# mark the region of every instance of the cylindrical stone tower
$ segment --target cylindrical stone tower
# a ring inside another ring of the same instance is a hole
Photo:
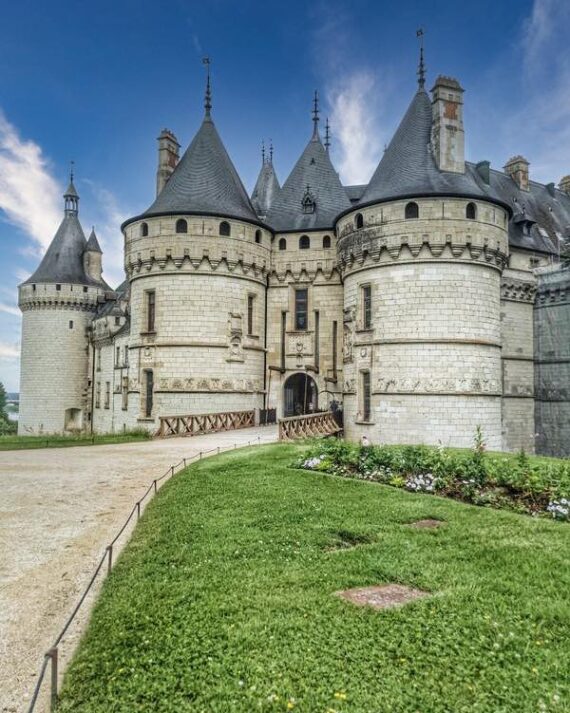
[[[33,275],[19,287],[19,304],[22,314],[20,410],[18,433],[24,435],[37,435],[49,433],[77,432],[85,429],[88,410],[87,392],[88,382],[88,345],[87,328],[93,318],[99,297],[107,287],[101,278],[95,279],[85,273],[84,258],[87,242],[78,218],[78,196],[72,181],[65,195],[65,214],[62,222],[40,265]]]
[[[453,176],[440,170],[430,150],[431,110],[429,98],[421,86],[357,208],[342,214],[337,223],[339,264],[344,278],[344,403],[346,435],[353,440],[365,434],[380,443],[419,443],[470,446],[476,426],[481,426],[489,448],[501,449],[501,377],[500,276],[508,255],[507,224],[508,210],[467,173]]]
[[[143,214],[123,224],[125,240],[125,265],[131,288],[131,323],[130,364],[137,377],[131,377],[130,391],[139,393],[139,423],[154,431],[161,416],[207,414],[259,408],[263,406],[265,345],[265,297],[272,233],[258,218],[211,119],[209,101],[207,97],[206,115],[198,132],[152,206]]]

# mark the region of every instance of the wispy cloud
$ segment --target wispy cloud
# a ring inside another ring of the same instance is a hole
[[[328,88],[327,97],[332,108],[331,123],[332,131],[338,143],[333,152],[337,157],[337,164],[343,183],[363,183],[369,180],[377,164],[381,145],[381,132],[370,110],[370,98],[376,91],[375,75],[365,70],[353,74],[343,77],[332,86]]]
[[[20,311],[17,306],[4,303],[0,301],[0,312],[1,312],[15,316],[20,317]]]
[[[49,163],[40,146],[33,141],[24,139],[0,109],[0,208],[8,221],[26,233],[32,240],[36,251],[47,248],[61,218],[61,192],[57,183],[51,175]]]
[[[0,360],[15,360],[19,359],[20,353],[20,347],[18,343],[14,343],[0,342]]]

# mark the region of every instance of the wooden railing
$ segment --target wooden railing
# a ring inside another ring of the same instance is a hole
[[[321,437],[333,435],[337,433],[341,430],[332,413],[329,411],[318,413],[279,419],[279,440],[290,440],[313,437]]]
[[[163,416],[159,417],[160,422],[159,427],[155,435],[159,437],[182,436],[190,436],[208,433],[246,428],[255,426],[255,410],[237,411],[207,414],[176,416]]]

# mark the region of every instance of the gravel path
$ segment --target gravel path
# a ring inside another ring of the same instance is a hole
[[[78,600],[107,544],[124,521],[134,503],[153,480],[183,458],[217,447],[224,449],[234,444],[245,445],[250,441],[271,442],[277,440],[277,428],[261,427],[195,437],[112,445],[0,452],[0,711],[14,713],[26,710],[45,651],[51,644]],[[64,667],[77,642],[86,619],[87,610],[72,627],[61,644],[60,658]]]

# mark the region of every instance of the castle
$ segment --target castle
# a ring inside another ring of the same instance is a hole
[[[463,90],[457,80],[440,75],[428,95],[422,56],[417,91],[368,185],[343,185],[330,159],[328,126],[322,142],[316,99],[311,137],[282,187],[274,172],[272,150],[266,156],[250,199],[213,123],[209,75],[203,122],[181,159],[177,139],[168,129],[159,135],[156,198],[147,210],[123,223],[125,280],[115,291],[102,279],[102,253],[94,231],[87,240],[78,218],[79,198],[72,180],[66,192],[63,221],[36,272],[19,287],[19,304],[23,314],[19,433],[92,431],[113,432],[142,427],[154,432],[163,416],[275,409],[279,418],[324,409],[333,401],[342,405],[346,437],[385,443],[438,443],[471,446],[475,426],[480,424],[490,449],[570,454],[570,271],[558,266],[561,247],[570,236],[570,175],[556,187],[531,181],[528,160],[516,155],[498,172],[486,161],[464,161]]]

